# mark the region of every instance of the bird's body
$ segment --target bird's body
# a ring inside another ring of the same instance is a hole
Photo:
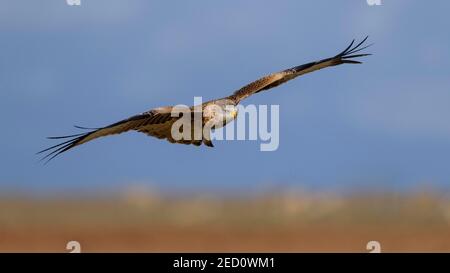
[[[367,40],[367,36],[364,40],[352,48],[354,41],[343,51],[337,55],[333,57],[301,65],[265,76],[241,88],[228,97],[212,100],[199,105],[190,107],[188,117],[184,115],[174,115],[175,111],[179,113],[177,107],[171,106],[155,108],[146,112],[128,118],[105,127],[95,129],[89,132],[75,135],[59,137],[50,137],[50,139],[64,139],[69,138],[66,141],[41,151],[39,153],[50,151],[44,158],[49,158],[49,160],[66,151],[74,147],[85,143],[97,138],[110,135],[118,134],[132,130],[143,133],[161,139],[165,139],[172,143],[191,144],[198,146],[202,144],[213,147],[209,134],[211,129],[219,128],[234,120],[237,116],[237,107],[242,100],[256,93],[273,88],[299,76],[327,67],[343,64],[357,64],[361,63],[352,59],[354,58],[366,56],[371,54],[354,54],[368,47],[369,46],[360,47]],[[182,116],[188,119],[191,123],[190,132],[180,139],[174,136],[173,131],[174,125],[181,121]],[[87,128],[77,127],[83,129]]]

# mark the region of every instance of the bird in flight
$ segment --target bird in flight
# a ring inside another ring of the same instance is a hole
[[[171,128],[183,115],[173,115],[174,106],[170,106],[155,108],[143,113],[131,117],[101,128],[95,128],[88,132],[74,135],[55,137],[47,137],[50,139],[63,139],[63,142],[38,152],[38,154],[47,153],[42,159],[49,161],[62,153],[87,142],[105,136],[123,133],[132,130],[144,133],[150,136],[167,140],[171,143],[192,144],[196,146],[205,145],[213,148],[213,144],[209,136],[210,129],[219,128],[225,125],[237,117],[237,106],[244,99],[252,95],[278,86],[297,77],[323,68],[335,66],[343,64],[362,64],[354,58],[372,55],[357,53],[372,45],[363,45],[369,37],[365,37],[363,40],[355,45],[354,39],[347,48],[338,54],[332,57],[308,63],[270,74],[248,84],[226,97],[205,102],[199,106],[194,106],[189,109],[195,111],[194,107],[199,107],[201,110],[201,119],[200,126],[209,126],[199,138],[191,137],[178,139],[173,136]],[[194,115],[189,115],[188,119],[194,119]],[[74,126],[81,129],[91,129],[77,126]]]

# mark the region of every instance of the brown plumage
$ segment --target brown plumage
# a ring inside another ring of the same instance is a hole
[[[371,44],[363,47],[360,46],[368,39],[368,36],[358,44],[352,48],[354,40],[351,43],[345,50],[333,57],[324,59],[294,67],[278,72],[265,76],[243,87],[235,92],[230,98],[232,98],[238,102],[256,93],[273,88],[299,76],[321,69],[328,67],[347,63],[350,64],[362,64],[358,61],[352,60],[354,58],[372,55],[370,54],[354,54],[372,45]]]
[[[100,137],[118,134],[132,130],[144,133],[148,135],[161,139],[165,139],[172,143],[193,144],[196,146],[203,144],[212,148],[213,146],[208,133],[200,139],[196,139],[192,138],[188,139],[175,140],[171,134],[172,125],[180,118],[171,114],[174,107],[170,106],[157,108],[101,128],[97,128],[90,132],[74,135],[58,137],[49,137],[49,139],[70,139],[39,152],[38,154],[49,152],[43,159],[48,159],[49,161],[60,154],[72,148]],[[352,59],[370,55],[372,54],[354,54],[370,46],[361,47],[368,37],[367,37],[353,47],[354,39],[351,43],[345,50],[333,57],[305,64],[288,69],[265,76],[243,87],[227,97],[206,102],[201,105],[202,113],[202,127],[217,117],[218,113],[214,111],[212,106],[216,106],[223,110],[225,114],[218,119],[226,118],[225,124],[236,117],[237,112],[227,112],[226,106],[236,107],[242,100],[252,95],[275,87],[299,76],[321,69],[342,64],[360,64],[361,62]],[[211,128],[222,126],[218,124],[215,126]],[[191,106],[191,110],[195,109]],[[191,118],[193,121],[193,113]],[[77,127],[83,129],[87,128]]]

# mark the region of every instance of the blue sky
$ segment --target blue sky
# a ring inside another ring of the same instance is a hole
[[[450,1],[384,1],[382,6],[370,6],[364,1],[261,1],[211,1],[81,0],[81,7],[68,6],[65,1],[26,1],[4,0],[0,9],[0,88],[1,156],[0,189],[34,192],[99,190],[142,184],[170,191],[195,191],[200,190],[249,192],[295,186],[304,188],[341,190],[374,188],[413,189],[423,185],[448,189],[450,177],[450,76],[450,37],[448,33]],[[52,144],[45,136],[77,133],[74,124],[92,127],[102,126],[158,106],[193,103],[193,96],[202,96],[205,100],[224,96],[265,74],[332,55],[343,49],[353,38],[360,39],[367,35],[376,44],[368,50],[376,55],[367,58],[362,66],[342,66],[313,73],[272,90],[250,97],[244,104],[280,104],[280,146],[276,152],[260,152],[258,141],[220,141],[214,149],[176,145],[135,133],[106,138],[79,147],[44,166],[38,162],[35,152]]]

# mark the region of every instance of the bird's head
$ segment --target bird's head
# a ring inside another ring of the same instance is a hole
[[[235,119],[236,119],[238,112],[238,107],[234,103],[234,102],[227,99],[221,99],[223,100],[218,100],[206,106],[204,110],[205,111],[204,115],[214,121],[215,128],[219,128],[225,125]]]
[[[238,107],[234,105],[227,105],[225,108],[225,115],[230,121],[236,119],[236,118],[238,114]]]

